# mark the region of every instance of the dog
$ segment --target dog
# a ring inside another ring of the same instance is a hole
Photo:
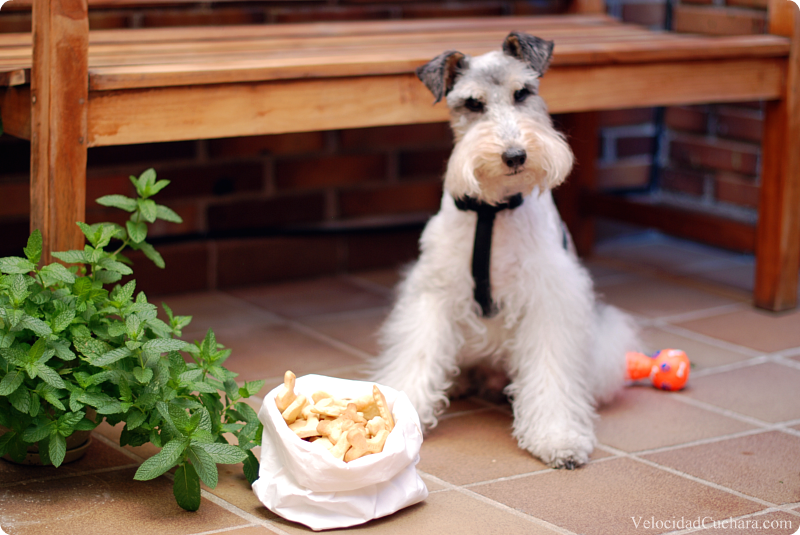
[[[520,446],[553,468],[573,469],[586,463],[596,443],[594,424],[598,404],[610,401],[625,379],[625,352],[639,346],[635,322],[619,310],[596,299],[590,275],[577,258],[550,192],[565,180],[573,165],[573,155],[563,135],[555,130],[538,86],[551,61],[554,43],[520,32],[510,33],[499,50],[473,57],[454,51],[446,51],[418,69],[417,75],[438,101],[446,98],[455,144],[446,169],[440,211],[428,221],[420,239],[420,257],[399,282],[396,303],[379,332],[381,351],[371,364],[372,379],[407,393],[427,430],[437,424],[437,417],[448,405],[448,392],[460,371],[482,363],[504,370],[511,382],[505,389],[513,410],[513,436]]]

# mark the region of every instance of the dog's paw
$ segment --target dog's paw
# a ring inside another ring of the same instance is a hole
[[[564,432],[560,433],[552,433],[543,438],[528,440],[525,448],[551,468],[573,470],[587,463],[590,455],[594,448],[594,434],[581,434],[574,432]]]
[[[563,455],[558,455],[551,461],[547,463],[550,468],[560,469],[573,470],[582,466],[588,462],[588,454],[584,455],[578,455],[567,453]]]

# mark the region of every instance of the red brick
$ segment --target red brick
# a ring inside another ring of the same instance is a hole
[[[236,163],[197,164],[183,167],[168,167],[161,169],[157,164],[156,169],[159,179],[166,179],[172,182],[159,193],[155,200],[161,202],[167,199],[182,198],[193,198],[257,192],[263,190],[263,170],[261,162],[242,162]]]
[[[372,6],[330,7],[324,7],[273,9],[269,11],[269,21],[277,23],[296,23],[315,22],[361,20],[376,20],[392,18],[393,12],[391,8],[384,6]]]
[[[26,245],[30,232],[29,222],[28,217],[21,218],[16,216],[15,218],[0,218],[0,236],[3,236],[0,240],[0,257],[5,256],[21,256],[23,253],[23,249]]]
[[[428,124],[405,125],[344,130],[340,132],[340,145],[343,150],[375,148],[379,149],[425,147],[441,147],[449,150],[453,143],[449,123],[432,123]]]
[[[493,16],[499,16],[504,14],[503,4],[499,2],[479,2],[481,3],[427,4],[417,4],[402,7],[402,17],[407,19],[424,18],[476,17]]]
[[[399,154],[398,158],[399,176],[402,178],[441,178],[446,170],[447,162],[450,156],[450,149],[440,149],[442,150],[424,151],[410,151]]]
[[[730,203],[751,208],[757,208],[759,199],[759,188],[754,177],[725,172],[721,172],[716,174],[715,181],[715,197],[717,201]]]
[[[369,155],[329,156],[298,159],[281,159],[276,162],[275,171],[275,181],[278,188],[283,190],[290,189],[311,189],[354,184],[381,180],[385,178],[387,167],[386,158],[383,154]]]
[[[210,256],[209,251],[210,244],[206,242],[191,242],[187,243],[156,245],[156,249],[165,260],[165,269],[159,268],[148,259],[140,251],[128,251],[123,253],[133,261],[133,275],[124,279],[122,283],[132,278],[136,280],[136,292],[145,291],[149,301],[160,306],[160,301],[152,299],[154,296],[205,290],[208,289]]]
[[[707,133],[708,115],[707,110],[701,107],[696,106],[688,107],[677,107],[673,106],[666,109],[665,116],[665,124],[672,129],[701,134]]]
[[[674,167],[664,169],[661,174],[660,181],[660,185],[664,190],[678,192],[698,196],[702,196],[705,189],[706,176],[705,174],[694,171]]]
[[[418,245],[421,229],[410,229],[412,230],[380,231],[357,234],[347,237],[346,241],[347,253],[347,262],[346,267],[348,271],[366,270],[396,267],[414,260],[418,257],[419,251]]]
[[[30,210],[30,187],[28,182],[18,182],[4,183],[0,182],[0,213],[0,218],[17,217],[28,217]]]
[[[179,142],[151,143],[144,144],[98,147],[92,147],[88,149],[87,166],[91,167],[104,165],[141,164],[141,170],[133,174],[138,174],[145,169],[153,166],[155,162],[182,159],[195,158],[195,141],[181,141]]]
[[[201,208],[197,202],[189,201],[174,201],[168,206],[174,211],[183,219],[183,223],[175,223],[162,220],[157,220],[151,224],[148,235],[153,237],[168,236],[177,236],[196,233],[205,231]]]
[[[654,26],[663,27],[666,17],[666,4],[662,3],[627,3],[622,5],[622,20],[626,22],[648,26]]]
[[[539,0],[529,1],[517,1],[512,3],[511,11],[513,15],[527,16],[532,15],[555,14],[566,12],[569,4],[569,0]]]
[[[603,189],[632,188],[642,188],[647,186],[650,180],[651,164],[642,162],[638,161],[621,161],[608,165],[598,167],[596,178],[598,188]]]
[[[653,137],[639,136],[635,137],[622,137],[617,139],[616,146],[616,153],[618,158],[623,158],[640,155],[647,155],[652,154],[655,140]]]
[[[440,181],[433,182],[418,182],[384,186],[380,188],[365,188],[342,191],[339,195],[340,216],[344,218],[369,216],[374,215],[422,212],[434,213],[439,209],[442,193],[442,185]]]
[[[226,240],[217,242],[217,287],[221,289],[247,285],[333,274],[339,270],[340,238],[333,236],[322,236],[320,237],[284,237]]]
[[[682,5],[678,4],[673,11],[673,29],[678,32],[712,34],[710,35],[728,35],[761,34],[766,32],[767,24],[766,12],[760,11],[736,8],[693,6]]]
[[[682,135],[675,138],[670,145],[670,156],[677,161],[686,163],[695,168],[707,168],[737,172],[745,174],[757,174],[758,164],[759,146],[725,140],[717,140],[687,135]]]
[[[135,196],[135,189],[127,174],[121,173],[117,173],[107,174],[99,170],[89,170],[87,173],[87,206],[96,205],[95,200],[101,196],[116,194],[128,196]],[[155,198],[157,201],[161,195]]]
[[[284,196],[262,199],[241,200],[229,203],[212,205],[208,209],[208,228],[211,232],[278,227],[294,224],[321,221],[325,218],[325,196],[319,193],[304,195]]]
[[[238,8],[188,10],[184,9],[145,11],[142,21],[142,27],[202,26],[213,25],[256,24],[265,22],[266,18],[265,14],[262,10]]]
[[[600,127],[609,127],[631,125],[649,123],[653,121],[655,117],[654,108],[631,108],[633,109],[613,110],[603,111],[599,112],[599,123]]]
[[[763,122],[759,113],[749,109],[728,107],[719,107],[717,111],[717,125],[716,134],[721,137],[732,139],[737,139],[759,143],[761,142],[763,131]]]
[[[325,132],[309,132],[307,133],[297,133],[217,139],[208,140],[208,154],[214,158],[241,157],[256,156],[269,154],[278,155],[284,155],[303,154],[322,151],[325,146]]]

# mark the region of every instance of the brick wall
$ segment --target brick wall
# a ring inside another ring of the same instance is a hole
[[[173,182],[159,197],[183,217],[183,225],[156,224],[151,233],[168,266],[161,272],[146,260],[136,263],[137,280],[150,293],[178,292],[395,266],[417,256],[417,238],[425,220],[439,208],[441,177],[452,141],[446,124],[408,126],[98,148],[89,149],[87,181],[87,221],[120,220],[118,212],[93,203],[94,198],[111,193],[132,194],[128,176],[153,166],[161,177]],[[708,207],[731,206],[751,214],[757,198],[758,141],[761,111],[759,104],[670,108],[663,113],[664,133],[657,124],[655,109],[622,110],[603,113],[598,183],[605,189],[640,189],[650,186],[655,148],[660,148],[657,165],[662,194]],[[96,7],[90,14],[92,28],[167,26],[178,24],[230,24],[424,17],[532,14],[564,10],[566,0],[433,2],[348,0],[314,1],[159,1],[138,0],[127,6],[118,0],[113,8]],[[0,144],[0,255],[19,254],[27,239],[29,203],[29,143],[3,135]],[[763,6],[750,7],[761,0],[728,0],[733,7],[678,5],[671,18],[676,28],[696,31],[699,24],[716,32],[763,29]],[[609,1],[608,12],[631,22],[662,28],[668,22],[666,6],[661,0]],[[26,0],[13,0],[0,12],[0,31],[24,31],[30,28],[30,13],[24,9]]]

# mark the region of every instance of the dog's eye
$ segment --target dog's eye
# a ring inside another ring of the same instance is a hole
[[[514,92],[514,99],[515,103],[522,103],[531,95],[531,91],[528,88],[524,87],[523,88]]]
[[[484,112],[484,104],[480,101],[476,99],[472,98],[467,98],[464,103],[464,105],[469,111],[474,112]]]

